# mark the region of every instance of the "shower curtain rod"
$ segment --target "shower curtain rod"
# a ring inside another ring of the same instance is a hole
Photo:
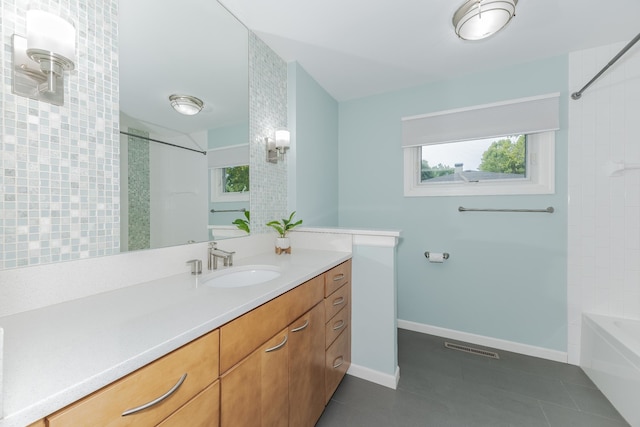
[[[120,134],[143,139],[154,142],[170,146],[203,154],[203,155],[207,155],[207,152],[185,147],[170,143],[154,139],[144,136],[134,134],[123,131],[120,131]]]
[[[583,92],[605,72],[637,42],[640,40],[640,32],[636,37],[627,44],[612,60],[597,74],[582,88],[578,91],[573,93],[570,97],[574,100],[577,100],[581,98]]]

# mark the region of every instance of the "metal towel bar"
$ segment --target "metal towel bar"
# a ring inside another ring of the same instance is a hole
[[[517,212],[540,213],[554,213],[554,207],[548,207],[545,209],[495,209],[473,208],[466,208],[461,206],[457,208],[459,212]]]
[[[211,209],[210,212],[213,213],[230,212],[244,212],[247,210],[244,208],[240,208],[242,209],[237,209],[221,210]]]

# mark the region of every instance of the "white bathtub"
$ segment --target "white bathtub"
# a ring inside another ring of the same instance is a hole
[[[583,314],[583,322],[581,344],[581,367],[626,420],[634,427],[640,426],[640,321],[612,317],[592,314]]]

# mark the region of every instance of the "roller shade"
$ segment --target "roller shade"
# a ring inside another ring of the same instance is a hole
[[[446,143],[469,140],[489,138],[511,135],[537,133],[559,129],[559,93],[514,100],[422,115],[402,118],[402,144],[403,148],[425,145]]]
[[[249,151],[248,144],[244,144],[222,148],[209,150],[207,153],[208,167],[211,168],[220,168],[247,165],[249,164]]]

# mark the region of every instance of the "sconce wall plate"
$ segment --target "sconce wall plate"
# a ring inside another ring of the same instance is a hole
[[[41,70],[40,64],[30,58],[27,54],[27,41],[26,37],[15,34],[12,36],[13,46],[12,89],[12,93],[18,95],[60,106],[64,105],[64,76],[52,73],[52,75],[55,79],[56,92],[51,92],[47,90],[47,77]]]
[[[266,151],[266,158],[267,162],[277,164],[278,160],[278,151],[276,148],[276,144],[275,139],[274,139],[270,137],[265,137]]]

